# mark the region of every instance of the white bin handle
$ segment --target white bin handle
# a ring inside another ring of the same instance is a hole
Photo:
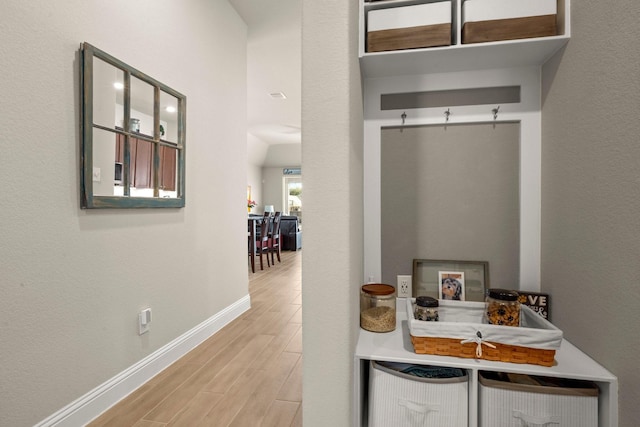
[[[525,414],[518,410],[513,410],[513,417],[520,419],[526,423],[536,425],[541,425],[543,426],[549,424],[560,424],[561,419],[560,416],[552,416],[538,417]]]
[[[421,414],[426,414],[429,412],[435,412],[439,411],[439,405],[436,404],[432,405],[424,405],[418,404],[401,398],[397,401],[399,405],[406,408],[411,411]]]

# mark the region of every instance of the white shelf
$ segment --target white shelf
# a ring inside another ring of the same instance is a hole
[[[430,3],[439,0],[389,0],[374,2],[361,2],[360,19],[360,40],[359,55],[362,74],[366,78],[451,72],[520,67],[532,65],[542,65],[570,40],[570,0],[558,0],[558,36],[483,43],[461,44],[461,8],[462,0],[452,0],[452,46],[369,53],[365,52],[367,25],[367,12],[376,9]]]
[[[411,342],[403,299],[398,299],[397,326],[395,331],[387,333],[375,333],[360,329],[359,338],[355,353],[356,382],[358,419],[355,425],[366,426],[366,420],[362,419],[363,405],[366,401],[368,364],[370,360],[399,362],[426,365],[453,367],[469,370],[470,376],[470,427],[477,427],[477,406],[478,370],[518,373],[594,381],[600,389],[599,404],[599,427],[617,427],[617,402],[618,384],[615,376],[565,339],[555,356],[556,364],[551,367],[527,364],[510,363],[445,356],[424,355],[415,353]]]
[[[404,75],[410,75],[503,68],[513,68],[532,65],[539,65],[543,64],[568,42],[569,38],[565,36],[556,36],[543,38],[479,44],[456,45],[448,47],[442,47],[386,52],[368,53],[360,58],[361,69],[364,76],[368,78]]]

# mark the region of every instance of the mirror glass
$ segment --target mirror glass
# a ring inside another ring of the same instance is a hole
[[[175,97],[163,91],[160,91],[160,138],[165,141],[176,143],[178,143],[178,99]]]
[[[158,207],[184,207],[185,145],[185,120],[186,97],[180,93],[87,43],[82,43],[82,106],[83,110],[82,135],[81,208],[135,208]]]
[[[160,189],[160,197],[167,198],[177,198],[177,183],[176,179],[177,175],[177,163],[178,149],[168,146],[160,146],[160,172],[159,177],[160,181],[159,185]]]
[[[124,117],[123,113],[122,102],[124,87],[124,72],[112,65],[95,57],[93,72],[93,123],[105,127],[114,129],[117,126],[122,127]]]
[[[133,133],[138,133],[153,138],[154,122],[154,87],[136,77],[131,77],[131,86],[130,97],[131,101],[130,122],[129,131]]]
[[[101,129],[93,128],[93,155],[92,178],[93,194],[99,196],[112,196],[117,195],[115,179],[116,146],[116,140],[113,132],[108,131]]]

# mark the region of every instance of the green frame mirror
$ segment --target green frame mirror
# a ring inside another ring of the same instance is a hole
[[[180,208],[185,206],[185,169],[186,97],[180,93],[91,45],[85,42],[81,46],[81,95],[82,103],[81,136],[82,140],[81,159],[81,208],[87,209],[102,208]]]

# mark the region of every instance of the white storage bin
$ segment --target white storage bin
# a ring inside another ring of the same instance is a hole
[[[524,426],[583,427],[598,427],[598,387],[593,383],[585,381],[567,380],[547,378],[548,383],[539,377],[530,377],[525,375],[488,373],[480,372],[479,377],[480,386],[479,393],[479,427],[520,427]],[[506,375],[516,378],[517,383],[505,379]]]
[[[465,371],[464,376],[449,378],[424,378],[396,371],[372,361],[370,365],[369,392],[369,427],[466,427],[468,423],[468,376]]]
[[[372,10],[367,13],[367,52],[373,52],[442,46],[451,45],[451,32],[452,12],[451,0],[407,6]]]
[[[471,43],[551,36],[557,35],[557,0],[466,0],[462,3],[463,37],[463,43]]]
[[[557,15],[557,0],[537,0],[533,1],[529,0],[465,0],[462,5],[463,9],[463,18],[464,22],[471,22],[530,17],[534,16],[553,15]]]

